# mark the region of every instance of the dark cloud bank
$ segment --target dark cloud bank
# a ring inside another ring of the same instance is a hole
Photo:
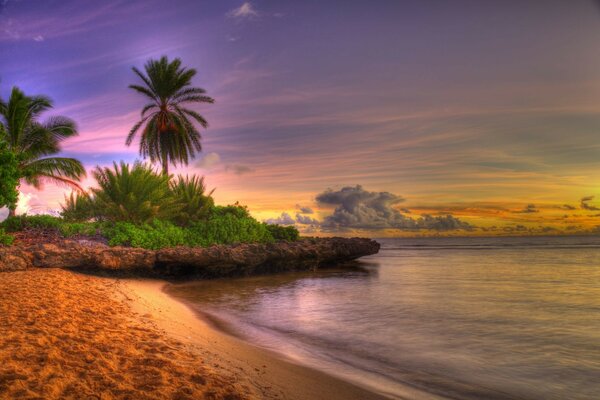
[[[320,225],[325,230],[361,229],[434,230],[439,231],[460,230],[473,230],[473,226],[451,215],[439,216],[424,215],[418,218],[407,217],[394,207],[405,200],[401,197],[389,192],[369,192],[359,185],[345,187],[337,191],[329,189],[317,196],[316,200],[319,204],[336,206],[332,215],[326,217]]]

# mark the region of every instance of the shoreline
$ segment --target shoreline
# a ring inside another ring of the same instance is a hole
[[[189,304],[166,293],[164,289],[169,283],[165,281],[153,279],[124,279],[119,281],[120,287],[124,294],[133,299],[132,306],[138,313],[145,315],[150,314],[158,326],[168,334],[203,353],[203,357],[209,358],[209,363],[216,363],[226,371],[236,371],[250,381],[262,399],[283,399],[310,400],[316,399],[347,400],[382,400],[394,397],[379,393],[313,368],[298,364],[273,351],[254,345],[228,333],[226,329],[221,330],[206,316],[200,314],[192,309]],[[415,397],[413,391],[409,389],[407,396]],[[432,398],[429,394],[424,398]]]

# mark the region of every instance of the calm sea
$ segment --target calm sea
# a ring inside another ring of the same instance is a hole
[[[379,254],[361,259],[354,267],[316,272],[176,284],[167,289],[171,294],[192,303],[197,310],[218,319],[232,332],[258,345],[277,351],[296,361],[360,383],[397,398],[508,399],[600,399],[600,237],[531,237],[525,238],[451,238],[381,239],[382,248]]]

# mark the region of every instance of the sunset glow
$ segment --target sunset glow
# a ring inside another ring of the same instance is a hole
[[[138,158],[137,146],[124,147],[125,136],[138,118],[142,100],[126,88],[132,80],[131,66],[141,67],[149,57],[178,57],[199,71],[193,83],[205,88],[217,102],[200,110],[211,125],[203,134],[203,153],[187,167],[172,172],[203,174],[218,204],[245,203],[259,220],[290,218],[306,235],[363,234],[370,236],[560,234],[591,233],[600,225],[600,147],[597,140],[600,123],[600,54],[592,50],[600,38],[597,26],[600,10],[591,2],[382,2],[378,5],[351,1],[342,3],[260,1],[170,2],[168,8],[163,1],[108,1],[99,6],[77,1],[48,1],[31,8],[28,1],[0,1],[0,93],[5,99],[14,84],[28,93],[48,93],[55,101],[55,114],[71,116],[79,125],[80,136],[65,142],[64,154],[82,160],[87,169]],[[48,185],[42,193],[24,185],[19,211],[33,213],[57,210],[68,189]],[[359,186],[366,197],[387,193],[394,198],[369,206],[362,197],[353,204],[318,201],[321,194]],[[428,214],[433,218],[452,216],[452,221],[418,221]],[[83,186],[94,184],[90,177]]]

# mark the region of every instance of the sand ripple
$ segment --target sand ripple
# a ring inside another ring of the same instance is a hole
[[[247,388],[230,377],[221,376],[204,363],[200,356],[186,348],[184,344],[165,335],[149,321],[133,312],[125,300],[118,300],[118,290],[114,280],[78,275],[59,269],[35,270],[0,274],[0,398],[51,399],[221,399],[233,400],[248,398]]]

